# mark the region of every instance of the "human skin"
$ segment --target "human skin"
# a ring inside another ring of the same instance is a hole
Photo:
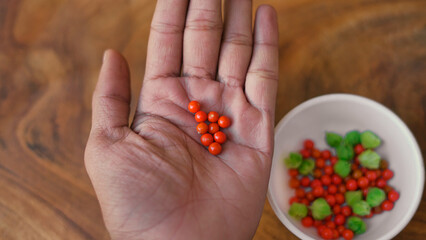
[[[252,3],[248,0],[228,0],[225,4],[225,20],[222,24],[221,0],[158,0],[152,23],[148,47],[146,70],[135,116],[129,126],[130,100],[130,75],[126,60],[117,51],[106,50],[93,99],[92,127],[85,153],[85,165],[100,203],[105,223],[112,239],[250,239],[254,235],[263,209],[269,177],[273,147],[274,110],[278,77],[278,34],[276,13],[272,7],[264,5],[257,8],[253,34],[252,29]],[[203,111],[214,111],[227,116],[232,120],[231,126],[224,130],[228,137],[221,154],[214,156],[201,144],[193,114],[186,109],[191,100],[199,101]]]

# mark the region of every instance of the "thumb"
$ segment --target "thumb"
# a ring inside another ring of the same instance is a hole
[[[118,128],[128,127],[128,122],[130,110],[130,76],[128,64],[123,56],[115,50],[107,50],[104,54],[103,62],[96,88],[93,95],[92,104],[93,111],[92,114],[92,130],[98,130],[110,132]]]

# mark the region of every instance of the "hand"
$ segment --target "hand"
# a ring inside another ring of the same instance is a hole
[[[113,239],[249,239],[254,235],[263,209],[269,176],[273,146],[274,111],[278,74],[278,39],[276,13],[271,6],[261,6],[257,10],[253,35],[251,25],[252,1],[227,0],[225,7],[225,21],[222,25],[221,0],[159,0],[153,18],[148,48],[146,71],[140,98],[133,123],[129,128],[130,96],[129,70],[125,59],[117,52],[109,50],[105,53],[103,64],[93,99],[93,124],[85,154],[85,164],[99,200],[106,226]],[[200,136],[196,133],[194,116],[186,108],[191,100],[199,101],[204,111],[216,111],[231,118],[233,125],[224,130],[228,137],[221,154],[213,157],[200,143]]]

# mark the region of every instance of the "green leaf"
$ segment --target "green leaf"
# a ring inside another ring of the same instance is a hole
[[[380,165],[380,157],[377,153],[370,149],[368,149],[360,154],[358,157],[359,160],[361,165],[369,169],[378,169]]]
[[[330,132],[326,132],[326,141],[328,145],[334,148],[338,147],[341,143],[342,141],[342,137],[339,135],[335,133]]]
[[[352,147],[346,144],[342,144],[336,148],[336,152],[339,159],[348,161],[352,160],[353,156],[354,156],[354,152]]]
[[[289,215],[293,217],[298,220],[307,216],[308,210],[307,206],[305,204],[297,203],[293,203],[290,207],[289,211]]]
[[[361,135],[361,142],[362,146],[366,149],[370,148],[374,148],[378,147],[381,143],[381,142],[380,138],[377,135],[370,131],[364,131]]]
[[[343,178],[349,175],[349,174],[351,170],[351,164],[348,162],[343,160],[339,160],[334,166],[334,170],[337,174]]]
[[[303,175],[307,175],[312,174],[313,170],[315,166],[315,164],[314,160],[310,159],[306,159],[305,161],[304,159],[298,169],[299,173]]]
[[[348,205],[351,206],[356,202],[361,201],[363,196],[362,191],[358,190],[360,191],[347,191],[345,194],[345,200]]]
[[[358,201],[352,204],[351,206],[354,213],[360,216],[365,216],[370,214],[371,208],[369,204],[366,201],[362,200],[360,201]]]
[[[303,159],[301,154],[293,152],[291,152],[288,158],[285,159],[284,162],[287,168],[292,169],[294,169],[298,168],[301,164]]]
[[[353,146],[360,143],[361,142],[360,137],[360,132],[355,130],[347,133],[344,138],[345,143],[346,143],[351,146]]]
[[[357,217],[349,217],[347,221],[347,225],[350,230],[351,230],[356,234],[361,234],[365,232],[366,230],[366,225],[365,223],[361,218]]]
[[[386,196],[385,192],[382,189],[375,187],[369,189],[367,195],[366,200],[368,204],[372,207],[374,207],[378,206],[385,200]]]
[[[327,202],[324,198],[317,198],[312,204],[310,208],[311,208],[312,216],[317,220],[321,220],[325,218],[330,215],[332,214],[331,209]]]

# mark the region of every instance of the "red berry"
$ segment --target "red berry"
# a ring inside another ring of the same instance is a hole
[[[347,181],[346,184],[346,189],[350,191],[353,191],[357,189],[358,188],[356,180],[352,179],[351,179]]]
[[[321,153],[321,157],[326,160],[328,160],[331,156],[331,152],[328,150],[323,150]]]
[[[299,202],[298,198],[294,196],[295,197],[291,197],[289,200],[289,204],[291,205],[291,204]]]
[[[357,144],[356,146],[355,144],[354,151],[356,155],[357,155],[361,154],[364,150],[363,146],[361,144]]]
[[[372,208],[373,213],[375,214],[379,214],[383,212],[382,208],[379,206]]]
[[[220,128],[218,124],[216,123],[211,123],[208,125],[209,133],[214,134],[220,130]]]
[[[322,236],[323,232],[327,227],[326,226],[321,224],[321,226],[320,224],[317,228],[317,231],[320,236]]]
[[[314,145],[314,142],[312,140],[308,139],[306,139],[303,144],[306,150],[307,149],[313,149]]]
[[[224,116],[221,116],[218,120],[218,125],[222,128],[226,128],[230,126],[231,125],[231,121],[228,117]]]
[[[354,163],[358,165],[360,164],[360,162],[358,156],[356,156],[354,160]]]
[[[334,206],[336,204],[336,200],[334,195],[327,195],[326,194],[325,199],[330,206]]]
[[[317,158],[316,161],[316,167],[319,168],[324,168],[325,166],[325,160],[321,158]]]
[[[289,180],[289,184],[290,188],[291,188],[295,189],[299,187],[299,180],[297,178],[293,177]]]
[[[388,169],[384,169],[386,170],[383,170],[382,175],[383,179],[388,180],[392,178],[394,174],[392,170]]]
[[[326,185],[327,186],[331,184],[331,180],[332,181],[330,176],[328,175],[323,175],[322,177],[321,175],[321,180],[322,184]]]
[[[332,215],[330,215],[325,218],[323,219],[326,221],[330,221],[332,219]]]
[[[321,157],[321,152],[317,149],[313,149],[312,152],[312,156],[316,159]]]
[[[338,225],[337,228],[336,228],[339,233],[340,234],[344,233],[343,232],[346,228],[342,225]]]
[[[379,169],[385,170],[386,169],[387,169],[389,164],[386,160],[382,159],[381,160],[379,164]]]
[[[370,171],[372,170],[368,171],[367,170],[366,176],[369,181],[371,181],[371,182],[376,180],[377,176],[375,171]]]
[[[312,201],[316,198],[315,197],[312,192],[308,192],[307,194],[306,192],[306,198],[308,201]]]
[[[346,217],[344,215],[340,214],[338,214],[337,216],[336,214],[334,221],[336,225],[344,225],[346,220]]]
[[[357,179],[363,176],[363,175],[362,171],[357,168],[354,170],[353,169],[352,177],[355,179]],[[355,164],[351,165],[354,166],[355,166]]]
[[[386,200],[381,203],[383,204],[379,206],[382,207],[383,211],[388,211],[392,210],[393,206],[393,202],[389,201],[390,200]]]
[[[380,188],[384,188],[385,187],[387,183],[385,182],[387,181],[382,178],[379,178],[376,182],[376,186]]]
[[[334,170],[332,166],[325,166],[324,169],[324,173],[327,175],[332,175],[334,172]]]
[[[366,197],[368,193],[369,188],[366,188],[362,189],[363,196]]]
[[[331,229],[327,227],[326,226],[322,232],[321,237],[323,237],[325,239],[332,239],[333,237],[333,233]]]
[[[354,236],[354,235],[353,231],[349,230],[350,229],[346,229],[341,233],[343,234],[341,234],[344,239],[347,240],[352,240]]]
[[[390,190],[392,191],[389,191],[388,195],[388,199],[392,202],[394,202],[398,200],[399,198],[399,193],[394,190]]]
[[[297,169],[289,169],[288,172],[291,177],[297,177],[299,173]]]
[[[215,133],[214,136],[214,140],[219,143],[222,144],[227,140],[226,134],[220,131],[219,131]]]
[[[314,178],[320,178],[322,175],[322,171],[320,169],[316,168],[313,170],[313,174]]]
[[[208,125],[206,123],[202,122],[200,122],[197,126],[196,128],[198,133],[200,134],[204,134],[207,133],[208,129]]]
[[[300,198],[304,198],[305,196],[305,190],[301,188],[297,188],[295,191],[295,193],[296,197]]]
[[[322,184],[321,181],[317,179],[313,179],[315,180],[312,180],[310,185],[311,187],[312,188],[316,188],[314,187],[320,186],[321,188]]]
[[[393,188],[387,185],[386,185],[383,189],[387,195],[391,190],[393,190]]]
[[[339,204],[343,204],[345,202],[345,198],[343,194],[341,193],[337,193],[336,195],[335,193],[336,203]]]
[[[191,113],[195,113],[199,111],[200,109],[200,104],[196,101],[191,101],[188,105],[188,109]]]
[[[308,187],[310,183],[310,178],[305,176],[306,177],[302,177],[300,181],[300,184],[305,187]]]
[[[212,123],[213,123],[217,122],[219,118],[219,114],[217,112],[213,111],[211,112],[209,112],[208,117],[208,121]]]
[[[341,208],[341,212],[344,216],[349,217],[352,213],[352,211],[350,207],[349,206],[345,206]]]
[[[197,112],[196,112],[195,116],[195,120],[198,122],[203,122],[207,120],[207,114],[203,111],[199,111]]]
[[[324,195],[324,191],[323,187],[319,186],[315,187],[314,187],[312,191],[314,196],[316,197],[320,197]]]
[[[331,229],[335,229],[336,228],[336,224],[332,221],[327,221],[326,224],[327,227]]]
[[[338,191],[341,193],[345,193],[346,192],[346,188],[345,184],[340,184],[338,187]]]
[[[337,204],[333,206],[333,211],[334,215],[338,215],[341,211],[341,206]]]
[[[214,142],[210,144],[209,147],[209,151],[212,155],[216,155],[220,154],[222,150],[222,146],[218,143],[216,142]]]
[[[305,198],[304,198],[300,200],[300,203],[305,204],[307,206],[309,206],[310,202]]]
[[[338,231],[336,229],[332,229],[333,233],[333,238],[331,239],[338,239],[340,235]]]
[[[338,159],[337,157],[333,156],[331,157],[330,158],[330,163],[333,165],[337,163]]]
[[[332,180],[333,184],[338,185],[342,183],[342,178],[336,174],[333,174],[332,176]]]
[[[302,149],[301,151],[300,149],[300,154],[301,154],[304,159],[305,157],[305,159],[310,157],[310,151],[306,149]]]
[[[329,185],[328,188],[328,193],[331,194],[336,194],[337,192],[337,187],[334,185]]]
[[[318,228],[321,226],[323,225],[321,224],[323,224],[321,220],[314,220],[314,226]]]
[[[357,181],[358,186],[362,189],[367,188],[369,185],[369,180],[365,177],[360,177]]]
[[[213,136],[211,134],[207,133],[205,134],[203,134],[200,139],[201,139],[201,142],[204,146],[208,146],[213,143]]]
[[[307,216],[303,218],[302,218],[301,222],[304,227],[309,227],[313,226],[314,222],[313,218],[311,216]]]

